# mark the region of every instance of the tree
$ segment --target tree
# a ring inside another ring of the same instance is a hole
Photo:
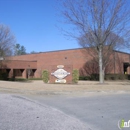
[[[129,25],[130,17],[129,0],[77,0],[62,0],[61,12],[66,24],[69,24],[71,28],[70,32],[66,31],[68,35],[72,37],[77,39],[82,47],[86,48],[87,47],[92,47],[92,49],[86,49],[89,50],[94,50],[91,54],[95,56],[96,55],[99,62],[99,73],[100,83],[104,83],[104,73],[107,63],[108,60],[113,49],[118,48],[123,45],[127,42],[129,44],[128,40],[130,36],[130,23]]]
[[[33,51],[31,51],[30,54],[35,54],[39,52]]]
[[[11,32],[10,28],[5,25],[1,24],[0,25],[0,57],[11,56],[13,53],[13,47],[15,43],[15,38],[13,34]]]
[[[26,50],[24,46],[21,46],[21,55],[26,54]]]
[[[21,44],[16,44],[15,47],[15,51],[14,55],[22,55],[26,54],[26,50],[25,47],[20,45]]]
[[[114,62],[114,58],[111,57],[114,57],[114,51],[112,50],[115,50],[120,47],[120,46],[125,44],[124,39],[121,37],[111,32],[110,33],[104,44],[102,48],[102,58],[103,74],[102,72],[103,76],[103,81],[104,79],[105,74],[109,72],[108,70],[109,66],[111,70],[111,67],[110,67],[112,63]],[[94,44],[94,46],[92,46],[88,43],[92,43],[91,42],[87,40],[90,39],[91,35],[90,37],[91,34],[86,34],[86,35],[79,38],[79,43],[82,47],[86,48],[87,52],[88,52],[87,54],[91,55],[92,59],[91,61],[88,61],[87,65],[86,63],[86,68],[90,63],[93,64],[99,64],[99,49],[98,45],[96,48]],[[97,72],[100,72],[98,71],[100,66],[97,68]],[[91,70],[93,69],[89,69],[89,71]],[[92,48],[87,48],[90,47]]]

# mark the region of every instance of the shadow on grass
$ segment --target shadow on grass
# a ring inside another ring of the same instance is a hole
[[[23,78],[10,78],[7,80],[5,81],[8,81],[21,82],[25,83],[23,82],[29,83],[33,81],[40,80],[42,80],[42,78],[31,78],[27,79]]]
[[[9,81],[18,82],[22,82],[25,83],[23,82],[29,83],[27,82],[32,82],[32,81],[27,79],[21,78],[7,78],[9,79],[5,81]]]

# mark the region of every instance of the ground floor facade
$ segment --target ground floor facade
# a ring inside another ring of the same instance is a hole
[[[52,68],[54,68],[54,66],[62,65],[65,66],[70,66],[70,68],[79,70],[80,76],[90,75],[90,74],[94,73],[98,73],[98,63],[94,62],[93,59],[93,58],[86,49],[81,48],[79,49],[75,49],[56,51],[39,53],[35,54],[30,54],[17,56],[7,57],[2,61],[1,62],[1,66],[0,71],[6,71],[9,75],[9,77],[13,77],[32,78],[39,78],[42,76],[42,72],[43,70],[47,70],[51,73]],[[105,69],[105,73],[108,74],[130,74],[130,54],[116,51],[113,51],[110,57],[110,59]]]

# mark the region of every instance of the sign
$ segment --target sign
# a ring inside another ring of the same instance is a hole
[[[66,83],[66,80],[64,79],[57,79],[56,78],[55,83]]]
[[[58,65],[57,67],[58,69],[53,73],[50,74],[53,75],[57,78],[60,79],[60,80],[54,81],[56,82],[60,82],[61,80],[62,79],[64,79],[67,75],[71,74],[62,68],[65,66],[61,65]],[[67,81],[62,81],[65,82]]]
[[[63,84],[68,83],[72,83],[72,73],[71,75],[72,71],[72,65],[68,65],[58,64],[56,65],[52,65],[50,68],[50,73],[51,71],[50,76],[51,74],[50,78],[49,83],[60,83],[58,84],[62,83]]]
[[[69,73],[63,69],[58,69],[53,73],[51,73],[52,76],[53,74],[56,78],[61,79],[65,78],[66,76],[70,74],[71,73]]]
[[[58,65],[57,68],[61,68],[60,69],[64,68],[64,65]]]

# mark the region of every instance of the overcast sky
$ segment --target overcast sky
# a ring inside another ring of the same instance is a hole
[[[35,51],[37,52],[41,52],[58,50],[69,49],[78,48],[80,47],[75,40],[69,40],[66,38],[64,36],[61,32],[56,26],[60,26],[60,22],[58,22],[59,16],[57,15],[56,8],[54,7],[58,7],[56,0],[0,0],[0,23],[2,23],[9,26],[11,30],[14,34],[18,43],[21,45],[25,46],[27,52]]]

